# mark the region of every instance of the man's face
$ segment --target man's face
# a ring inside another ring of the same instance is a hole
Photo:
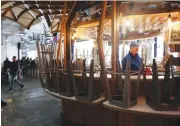
[[[132,47],[131,46],[130,51],[132,54],[137,54],[139,50],[139,46],[134,46],[136,47]]]
[[[16,58],[11,59],[14,61],[16,61]]]

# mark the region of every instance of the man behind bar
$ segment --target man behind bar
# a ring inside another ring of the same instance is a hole
[[[10,78],[9,79],[10,83],[10,87],[9,92],[12,92],[13,90],[13,86],[15,82],[21,87],[22,90],[25,86],[18,81],[18,68],[19,70],[18,62],[16,60],[16,56],[13,56],[13,59],[11,60],[13,60],[10,65]]]
[[[131,71],[138,71],[140,67],[141,63],[141,59],[139,55],[138,54],[139,49],[139,45],[136,41],[132,41],[130,45],[130,50],[128,54],[122,59],[122,66],[123,72],[126,68],[127,59],[128,60],[130,60],[131,66],[130,64],[131,68]]]

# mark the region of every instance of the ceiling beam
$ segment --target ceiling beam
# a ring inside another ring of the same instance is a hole
[[[17,18],[12,10],[10,10],[15,20],[17,20]]]
[[[24,3],[21,1],[17,1],[12,5],[14,6],[10,6],[6,8],[3,9],[12,8],[16,6],[25,4],[33,6],[31,5],[35,5],[36,7],[36,4],[41,5],[56,5],[63,6],[63,2],[61,1],[51,1],[51,3],[47,1],[37,1],[37,3],[34,1],[24,1]],[[73,5],[69,2],[71,1],[67,1],[69,6],[71,6]],[[13,1],[9,1],[5,3],[3,4],[6,4],[10,2],[15,2]]]
[[[29,10],[32,10],[32,8],[28,9],[27,8],[23,10],[17,17],[18,20],[24,13],[25,13]],[[57,14],[61,14],[62,12],[61,13],[58,11],[54,12]],[[49,14],[51,14],[50,11]],[[42,12],[45,13],[47,12]],[[39,9],[38,7],[37,9]],[[52,13],[54,13],[53,11]],[[40,9],[41,9],[41,8],[40,7]],[[43,10],[42,9],[42,11],[43,11]],[[36,12],[37,12],[37,11],[36,10]]]
[[[7,1],[1,1],[1,7],[9,2]]]
[[[34,18],[27,27],[28,31],[29,30],[31,26],[35,21],[37,19],[43,15],[38,15],[35,20]]]
[[[7,8],[1,15],[3,18],[7,13],[7,12],[11,10],[12,9]]]
[[[93,7],[101,4],[103,2],[99,1],[93,1],[91,2],[87,4],[88,3],[83,3],[83,7],[82,7],[81,11],[84,11],[85,10]]]
[[[32,21],[28,26],[28,27],[25,28],[30,29],[31,26],[34,22],[36,20],[40,17],[44,15],[53,14],[59,14],[59,12],[51,12],[53,13],[47,12],[48,13],[41,14],[35,17],[37,18],[33,20]]]
[[[79,9],[79,4],[78,3],[80,2],[75,1],[75,2],[72,7],[69,13],[68,12],[68,16],[66,24],[69,25],[71,24],[71,22],[73,19],[76,13],[80,8]]]
[[[51,26],[51,22],[49,16],[50,15],[44,15],[45,18],[49,27]]]

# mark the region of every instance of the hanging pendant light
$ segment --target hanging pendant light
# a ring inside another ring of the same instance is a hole
[[[171,14],[169,12],[168,19],[168,28],[170,29],[172,26]]]

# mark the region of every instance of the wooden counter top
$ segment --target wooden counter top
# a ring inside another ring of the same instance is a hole
[[[76,96],[69,97],[58,94],[60,93],[55,93],[48,90],[49,89],[44,89],[47,93],[55,97],[62,99],[71,100],[72,101],[79,102],[87,104],[91,104],[94,105],[102,103],[105,99],[104,96],[102,96],[94,101],[90,102],[91,101],[84,101],[78,100],[74,97]]]
[[[100,78],[100,74],[96,73],[95,72],[94,77],[95,79],[99,79]],[[146,78],[147,82],[149,80],[152,80],[152,75],[147,75]],[[131,75],[131,80],[137,80],[137,75]],[[164,78],[164,76],[158,76],[159,81],[160,80],[163,80]],[[76,74],[78,73],[74,74],[74,76],[79,77],[83,76],[81,75],[83,74]],[[107,73],[107,78],[110,79],[112,78],[112,75],[108,74]],[[125,77],[126,76],[122,75],[122,79],[125,79]],[[141,75],[140,79],[143,80],[143,75]],[[180,77],[180,75],[174,75],[176,78],[177,76]],[[89,77],[89,73],[87,73],[87,77]]]
[[[146,104],[145,99],[145,97],[140,97],[138,98],[138,102],[135,106],[128,108],[124,108],[110,104],[109,101],[107,101],[103,102],[104,107],[112,110],[124,112],[131,113],[139,114],[143,114],[155,116],[164,116],[170,118],[180,118],[180,106],[178,111],[156,111],[154,110]]]

